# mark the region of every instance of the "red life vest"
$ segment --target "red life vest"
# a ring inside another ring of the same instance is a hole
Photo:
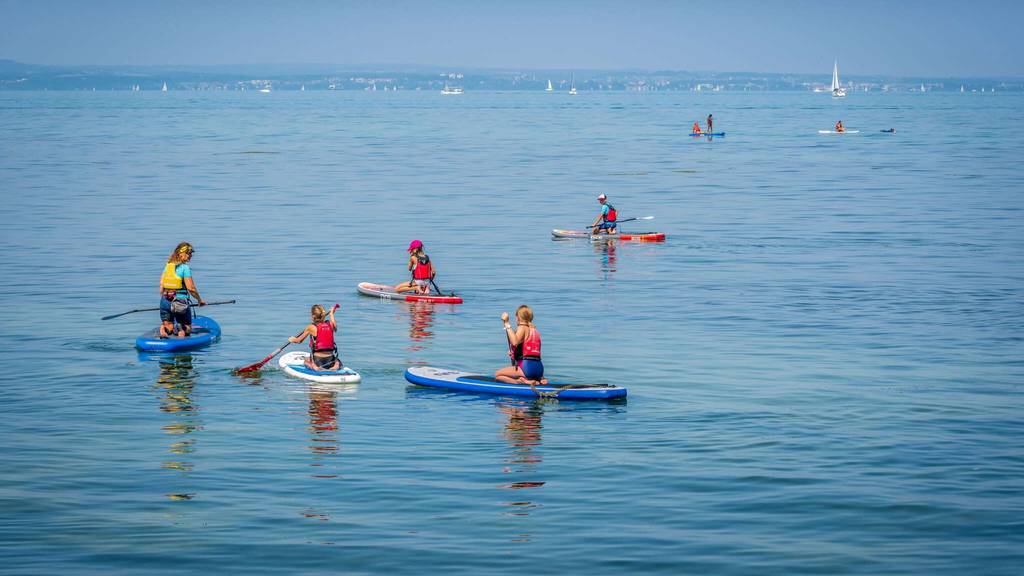
[[[316,336],[310,339],[310,347],[312,352],[336,352],[337,348],[334,339],[334,332],[329,321],[324,321],[315,325],[316,329]]]
[[[413,270],[413,278],[419,280],[426,280],[431,278],[430,258],[425,254],[420,255],[422,256],[417,256],[417,262]]]
[[[527,337],[522,344],[522,357],[529,359],[540,359],[541,355],[541,338],[538,331],[532,327],[527,330],[529,331]]]
[[[617,222],[617,212],[613,205],[608,202],[608,212],[604,217],[604,221],[609,222]]]

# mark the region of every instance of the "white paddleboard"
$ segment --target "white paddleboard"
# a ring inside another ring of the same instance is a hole
[[[355,371],[345,366],[336,371],[312,370],[305,365],[305,361],[309,356],[309,352],[293,351],[281,356],[278,363],[281,369],[289,375],[314,382],[340,384],[355,384],[361,382],[361,376]]]

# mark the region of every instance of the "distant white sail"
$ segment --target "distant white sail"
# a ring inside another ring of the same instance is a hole
[[[547,85],[546,92],[551,92],[553,91],[553,87],[551,82],[549,78]]]
[[[831,86],[832,97],[842,97],[846,96],[846,92],[841,86],[839,79],[838,70],[838,65],[836,60],[834,63],[834,67]]]
[[[569,92],[570,95],[576,95],[577,93],[574,82],[574,75],[575,74],[571,75],[571,86]]]
[[[164,82],[162,86],[161,91],[166,92],[168,91],[168,88],[166,82]]]

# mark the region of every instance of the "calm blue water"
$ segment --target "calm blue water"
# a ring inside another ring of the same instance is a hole
[[[1015,574],[1024,561],[1024,257],[1023,95],[857,94],[840,101],[814,94],[615,94],[468,93],[460,98],[424,93],[0,93],[0,181],[3,258],[0,262],[0,447],[0,560],[10,573],[373,572],[660,574]],[[417,362],[487,372],[506,362],[499,314],[524,302],[534,307],[550,376],[628,385],[627,403],[538,402],[442,393],[407,387],[402,371]],[[132,339],[157,323],[156,312],[100,322],[100,316],[156,304],[156,284],[167,254],[181,239],[194,243],[196,283],[207,300],[236,298],[239,304],[206,309],[224,328],[223,342],[198,353],[163,358],[139,356]],[[316,387],[284,376],[271,364],[258,379],[237,379],[230,370],[260,359],[304,326],[311,303],[340,303],[342,357],[365,378],[357,388]],[[404,280],[405,246],[423,239],[440,271],[438,283],[465,296],[462,306],[412,306],[357,296],[356,283]],[[606,192],[623,217],[655,215],[641,227],[668,233],[665,244],[604,246],[550,240],[550,228],[579,228],[593,220],[598,193]],[[708,141],[682,136],[710,111],[727,137]],[[860,135],[818,136],[839,119]]]

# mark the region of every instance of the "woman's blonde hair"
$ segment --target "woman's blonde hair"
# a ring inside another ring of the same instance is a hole
[[[193,246],[187,242],[181,242],[176,247],[169,257],[168,259],[168,263],[180,264],[188,260],[187,256],[190,256],[194,251]]]
[[[325,309],[319,304],[314,304],[311,308],[311,315],[315,323],[319,323],[323,321],[326,315]]]
[[[532,323],[534,315],[531,308],[525,304],[518,307],[516,311],[516,317],[528,323]]]

